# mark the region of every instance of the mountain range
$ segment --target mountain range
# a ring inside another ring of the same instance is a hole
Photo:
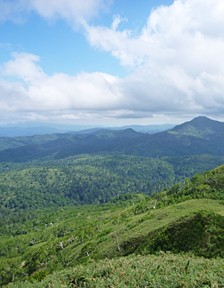
[[[169,130],[152,134],[138,132],[130,128],[121,130],[99,129],[92,129],[85,131],[32,136],[20,137],[0,137],[0,162],[24,162],[37,159],[60,159],[81,154],[90,154],[109,153],[123,155],[131,155],[153,157],[178,156],[197,155],[207,154],[214,155],[224,155],[224,123],[201,116],[177,126]]]
[[[0,126],[0,137],[15,137],[28,136],[41,135],[57,133],[66,133],[72,131],[75,133],[87,133],[91,131],[94,131],[102,129],[104,127],[100,126],[96,127],[91,125],[84,126],[82,125],[75,125],[49,124],[49,126],[41,126],[37,124],[31,126],[27,126],[26,127],[24,123],[22,126]],[[171,124],[157,124],[155,125],[131,125],[116,127],[106,127],[105,125],[104,129],[115,130],[122,130],[130,128],[138,132],[140,132],[152,134],[170,129],[175,126]]]
[[[223,267],[224,263],[224,193],[224,165],[216,167],[224,163],[224,123],[204,117],[198,117],[166,131],[152,134],[139,132],[129,127],[125,129],[94,129],[32,136],[0,138],[0,286],[20,288],[43,287],[131,287],[224,287]]]

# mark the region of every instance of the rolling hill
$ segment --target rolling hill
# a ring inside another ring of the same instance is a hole
[[[58,207],[68,205],[99,203],[105,203],[113,198],[124,194],[133,193],[142,193],[149,194],[154,191],[158,191],[163,187],[168,187],[174,183],[175,175],[172,166],[163,160],[131,156],[92,156],[85,155],[81,156],[68,158],[56,161],[40,162],[36,162],[29,165],[25,164],[2,165],[2,171],[0,171],[0,212],[6,214],[6,211],[25,209],[32,210],[39,209],[45,207]]]
[[[26,215],[26,220],[22,215],[18,215],[17,221],[13,221],[1,226],[0,232],[1,256],[0,254],[1,285],[6,285],[13,282],[8,287],[90,287],[147,287],[180,287],[222,287],[224,283],[223,267],[224,263],[224,210],[223,201],[224,165],[207,172],[196,175],[191,179],[175,185],[169,189],[148,197],[140,194],[118,199],[113,202],[102,205],[96,205],[77,207],[67,207],[51,210],[47,209]]]
[[[224,287],[223,269],[224,225],[224,166],[214,167],[224,163],[224,123],[212,120],[205,117],[198,117],[164,132],[152,134],[137,132],[130,128],[122,130],[94,129],[70,133],[17,137],[0,138],[0,286],[5,287],[157,287]],[[209,169],[213,170],[200,174],[195,174]]]
[[[162,189],[168,188],[177,182],[192,176],[196,173],[206,171],[224,163],[224,157],[204,155],[199,156],[154,158],[138,156],[103,154],[105,155],[80,155],[62,159],[55,160],[26,162],[20,163],[0,163],[0,224],[5,222],[9,214],[15,215],[21,210],[27,210],[31,211],[48,207],[54,208],[69,205],[74,205],[100,203],[111,201],[111,199],[132,193],[142,193],[149,195]]]
[[[113,153],[113,154],[130,155],[153,157],[178,156],[200,155],[205,154],[224,156],[224,123],[204,117],[198,117],[190,121],[179,125],[170,130],[150,135],[151,134],[137,132],[130,128],[125,130],[115,131],[102,129],[85,133],[80,132],[75,134],[71,133],[34,136],[35,137],[1,138],[0,141],[1,150],[0,153],[0,162],[22,162],[40,159],[62,159],[73,155],[86,154]]]

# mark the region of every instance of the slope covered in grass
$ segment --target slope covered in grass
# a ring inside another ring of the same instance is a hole
[[[146,255],[160,251],[183,252],[192,252],[196,255],[208,257],[218,256],[223,258],[224,205],[218,200],[198,199],[172,205],[165,208],[154,209],[152,200],[141,197],[131,203],[119,206],[108,205],[65,209],[43,214],[34,219],[23,223],[11,225],[1,239],[1,262],[1,272],[3,284],[9,282],[21,279],[33,279],[40,280],[47,275],[59,270],[79,264],[87,264],[97,260],[125,256],[132,254]],[[202,228],[195,230],[195,225]],[[144,212],[139,211],[144,206]],[[145,208],[146,202],[149,208]],[[185,245],[183,245],[183,239],[185,239]],[[8,236],[14,234],[14,237]]]
[[[1,227],[1,235],[0,244],[2,248],[0,258],[1,284],[20,281],[36,281],[33,287],[60,287],[58,283],[64,283],[66,288],[73,284],[77,287],[108,287],[102,285],[111,285],[115,287],[131,287],[128,279],[133,275],[133,286],[135,278],[144,287],[174,287],[170,285],[174,278],[174,272],[180,275],[176,279],[177,287],[222,287],[223,281],[223,274],[222,269],[224,253],[224,210],[223,191],[224,167],[222,166],[209,172],[196,176],[190,181],[185,181],[166,191],[161,192],[150,197],[140,194],[133,196],[121,196],[127,200],[118,199],[108,204],[87,206],[58,208],[53,210],[41,210],[31,213],[29,217],[20,221],[11,222]],[[125,281],[120,274],[119,261],[124,261],[123,274],[128,276]],[[106,277],[109,263],[114,267],[113,273]],[[164,265],[160,272],[167,271],[163,277],[159,277],[162,260],[164,258]],[[157,265],[150,264],[151,259],[157,259]],[[134,273],[134,269],[140,273],[138,278]],[[191,281],[192,286],[186,286],[187,281]],[[118,286],[119,279],[124,286]],[[134,262],[140,263],[134,268]],[[173,274],[169,270],[173,266]],[[148,267],[148,273],[143,267]],[[24,287],[31,285],[23,283]],[[149,256],[154,253],[158,256]],[[74,269],[78,265],[84,265]],[[42,284],[37,283],[43,280]],[[145,264],[140,264],[142,260]],[[120,258],[125,256],[129,258]]]
[[[105,288],[105,287],[124,288],[150,287],[155,288],[192,287],[224,287],[224,282],[223,267],[224,263],[224,259],[206,259],[187,254],[183,255],[175,255],[168,253],[165,254],[161,253],[159,255],[137,256],[122,257],[118,259],[110,259],[102,260],[85,265],[79,265],[74,268],[64,270],[48,276],[40,282],[35,281],[34,283],[27,282],[17,283],[13,285],[9,285],[9,287],[20,288],[32,288],[53,287],[51,288],[68,287]]]

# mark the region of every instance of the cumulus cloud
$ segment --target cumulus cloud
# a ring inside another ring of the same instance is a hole
[[[44,117],[45,110],[52,117],[60,117],[64,119],[89,119],[95,117],[129,118],[148,117],[159,114],[169,115],[176,114],[180,115],[209,114],[223,114],[224,90],[224,59],[223,55],[224,47],[224,0],[176,0],[171,6],[161,6],[151,12],[145,25],[139,33],[126,29],[120,29],[120,23],[124,20],[119,16],[115,16],[110,27],[102,26],[94,26],[85,21],[91,17],[102,8],[102,4],[107,2],[99,0],[91,0],[85,1],[85,5],[79,1],[65,0],[50,1],[36,0],[19,0],[20,7],[26,3],[27,7],[47,19],[58,17],[65,19],[73,23],[81,23],[84,27],[87,39],[90,45],[110,53],[119,60],[121,65],[130,68],[130,74],[124,78],[120,78],[107,74],[98,72],[92,73],[83,73],[73,76],[60,73],[51,76],[46,74],[40,66],[38,56],[30,54],[15,54],[13,59],[1,66],[1,72],[4,77],[16,77],[12,82],[6,79],[0,83],[0,92],[1,109],[22,109],[34,117],[35,113]]]
[[[93,110],[98,111],[102,110],[115,109],[119,108],[122,102],[122,95],[119,91],[119,79],[111,75],[97,72],[93,73],[81,73],[75,76],[71,76],[62,73],[58,73],[51,76],[47,75],[41,68],[38,63],[39,59],[36,55],[23,53],[21,54],[13,54],[14,59],[10,60],[1,67],[1,75],[5,77],[13,77],[13,81],[5,80],[0,82],[1,102],[0,110],[4,111],[6,107],[17,107],[17,110],[23,110],[35,112],[40,111],[56,111],[77,110],[89,111]]]
[[[39,57],[36,55],[24,53],[13,53],[12,55],[14,59],[9,61],[3,65],[2,69],[2,73],[5,75],[12,75],[18,77],[18,78],[23,80],[26,82],[30,82],[37,81],[38,79],[42,80],[46,76],[45,74],[37,63],[39,61]]]
[[[221,0],[176,0],[171,6],[162,6],[152,11],[145,26],[138,35],[128,30],[119,30],[119,22],[116,18],[111,27],[106,27],[86,25],[87,39],[91,45],[111,53],[115,57],[120,61],[121,65],[131,68],[133,72],[124,82],[123,88],[138,108],[144,105],[148,109],[154,111],[158,110],[165,111],[176,110],[204,112],[210,110],[216,110],[220,107],[223,97],[223,90],[224,60],[222,56],[224,49],[224,35],[222,27],[224,26],[224,2]]]

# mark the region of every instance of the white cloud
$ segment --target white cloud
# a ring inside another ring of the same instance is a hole
[[[87,38],[92,45],[110,52],[119,59],[122,65],[133,66],[140,63],[144,65],[145,63],[175,65],[177,64],[189,69],[197,69],[197,70],[214,68],[217,69],[217,61],[220,60],[216,58],[210,59],[217,51],[219,55],[223,51],[224,37],[224,33],[222,28],[224,25],[224,2],[221,0],[216,0],[212,1],[208,0],[177,0],[170,6],[163,6],[158,8],[151,13],[145,26],[139,35],[134,35],[128,30],[119,30],[117,18],[114,20],[116,25],[112,24],[112,28],[97,26],[86,25]],[[206,60],[205,56],[211,56]],[[124,60],[129,58],[129,62]],[[221,66],[222,71],[223,72],[224,67]]]
[[[86,27],[87,39],[91,45],[109,52],[120,61],[121,65],[131,68],[133,72],[123,83],[123,88],[133,106],[139,109],[147,109],[154,112],[159,111],[166,113],[178,111],[197,113],[207,113],[210,111],[219,111],[224,97],[223,93],[224,61],[223,55],[224,47],[224,4],[223,0],[176,0],[171,6],[162,6],[154,10],[149,16],[147,23],[140,33],[136,35],[127,30],[119,30],[119,20],[111,27],[113,28],[87,25]]]
[[[24,81],[29,82],[40,80],[40,81],[47,76],[45,74],[42,70],[37,64],[39,60],[39,57],[35,55],[31,54],[23,53],[13,53],[12,55],[14,59],[9,61],[3,65],[2,69],[2,73],[7,76],[8,75],[12,75],[24,80]]]
[[[1,114],[7,112],[10,114],[12,111],[12,113],[16,111],[22,111],[24,108],[28,99],[28,96],[25,89],[24,88],[21,84],[22,83],[10,83],[6,81],[0,80],[0,110]],[[11,115],[9,115],[10,119]]]
[[[0,0],[1,13],[0,14],[0,22],[8,19],[13,20],[17,19],[21,19],[23,15],[29,12],[33,11],[38,14],[42,17],[49,20],[56,18],[60,18],[69,22],[73,24],[80,24],[87,21],[98,14],[102,10],[107,8],[110,4],[112,0],[86,0],[84,1],[76,0],[17,0]]]
[[[108,5],[110,1],[106,0],[107,1],[99,0],[87,0],[83,1],[77,0],[47,0],[49,1],[43,0],[27,0],[31,8],[43,17],[49,19],[55,18],[56,17],[64,19],[69,21],[73,23],[80,23],[84,22],[92,17],[97,15],[99,11],[104,8]]]
[[[124,78],[120,78],[104,73],[83,73],[73,76],[59,73],[51,76],[46,74],[40,66],[38,57],[30,54],[15,54],[13,59],[1,67],[3,77],[16,77],[16,81],[9,81],[5,80],[0,83],[1,97],[1,110],[8,109],[19,111],[25,111],[34,117],[38,115],[66,119],[91,119],[91,117],[127,118],[148,117],[159,114],[166,115],[223,114],[224,90],[224,59],[223,55],[224,47],[224,0],[176,0],[171,6],[162,6],[152,11],[146,24],[138,35],[127,29],[120,30],[120,24],[123,20],[119,16],[115,17],[110,27],[89,25],[85,20],[97,13],[105,1],[96,0],[88,1],[81,5],[79,1],[65,1],[19,0],[20,6],[26,2],[27,7],[47,19],[58,17],[65,19],[73,23],[81,23],[85,29],[87,39],[92,46],[110,53],[120,61],[121,65],[130,68],[130,75]]]
[[[1,68],[1,75],[5,77],[13,77],[16,81],[6,81],[0,83],[1,97],[2,104],[0,110],[5,110],[5,107],[17,107],[19,111],[21,109],[29,111],[47,111],[82,110],[86,111],[91,110],[101,110],[116,109],[122,103],[122,96],[117,85],[119,79],[108,74],[102,73],[82,73],[75,76],[71,76],[60,73],[50,76],[45,73],[38,64],[39,59],[36,55],[21,53],[23,54],[14,54],[14,59],[4,64]]]

